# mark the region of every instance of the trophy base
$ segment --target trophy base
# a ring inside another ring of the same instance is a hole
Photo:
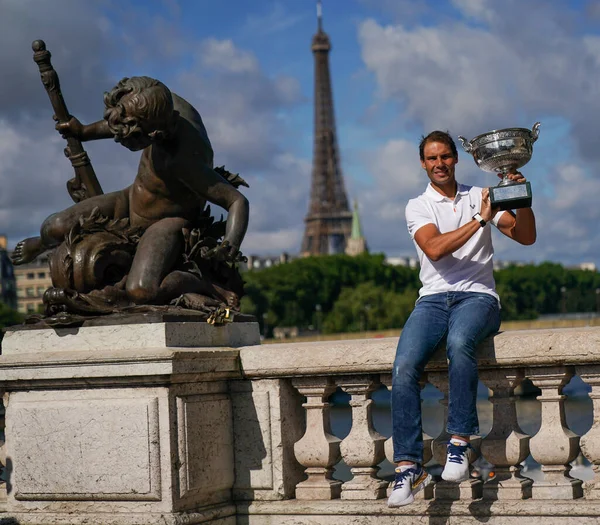
[[[491,204],[492,208],[497,208],[501,210],[510,210],[522,208],[531,207],[532,201],[532,195],[530,182],[526,182],[509,184],[501,186],[490,187],[489,190]]]

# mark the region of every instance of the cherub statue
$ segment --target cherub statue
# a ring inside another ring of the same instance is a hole
[[[104,95],[105,109],[103,120],[85,126],[74,117],[55,125],[63,137],[86,141],[111,138],[132,151],[142,151],[137,174],[132,184],[120,191],[93,196],[47,218],[41,226],[40,236],[25,239],[18,244],[13,254],[13,264],[28,263],[45,251],[64,245],[51,260],[53,283],[60,291],[51,289],[45,300],[46,304],[68,302],[70,288],[89,297],[80,304],[89,304],[92,311],[109,311],[117,305],[166,305],[178,299],[181,305],[199,309],[220,304],[237,308],[242,284],[234,264],[242,259],[240,247],[248,226],[249,202],[236,188],[245,181],[221,168],[213,169],[213,150],[200,115],[188,102],[171,91],[160,81],[147,77],[125,78]],[[103,262],[99,264],[99,255],[90,255],[99,240],[89,240],[87,252],[76,256],[76,241],[84,238],[86,233],[113,235],[113,249],[103,248]],[[222,242],[218,242],[215,226],[205,210],[207,203],[217,204],[228,211]],[[72,265],[88,257],[87,267],[64,270],[66,260]],[[200,230],[207,225],[213,228],[211,240]],[[204,270],[193,261],[205,260]]]

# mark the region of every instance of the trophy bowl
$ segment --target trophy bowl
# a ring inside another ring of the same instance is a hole
[[[539,135],[540,122],[536,122],[531,130],[524,128],[509,128],[491,131],[480,135],[468,141],[462,136],[457,137],[466,152],[471,153],[478,167],[484,171],[506,174],[510,171],[514,171],[528,163],[533,153],[533,145]]]
[[[490,188],[490,196],[493,204],[503,209],[531,206],[531,192],[530,183],[516,183],[508,178],[508,173],[513,172],[528,163],[532,156],[533,146],[539,135],[540,122],[536,122],[531,130],[524,128],[509,128],[491,131],[477,136],[469,141],[462,136],[458,137],[464,150],[472,155],[478,167],[484,171],[499,173],[503,175],[502,181],[494,188]],[[507,189],[500,190],[501,186]]]

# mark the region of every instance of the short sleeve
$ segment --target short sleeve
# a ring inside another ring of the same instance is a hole
[[[507,213],[503,210],[500,211],[496,213],[496,214],[491,221],[494,226],[497,227],[501,216],[505,213]]]
[[[405,213],[408,231],[413,240],[417,231],[423,226],[427,224],[435,224],[434,218],[430,211],[417,199],[411,199],[408,203],[405,209]]]

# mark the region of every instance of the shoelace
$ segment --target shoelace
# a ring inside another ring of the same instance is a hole
[[[417,472],[417,470],[413,468],[409,468],[405,470],[400,472],[396,472],[396,476],[394,484],[394,489],[399,488],[403,486],[404,482],[410,475],[418,473]]]
[[[449,457],[448,461],[455,463],[462,464],[463,462],[463,458],[465,458],[467,449],[470,448],[469,444],[462,446],[453,444],[451,441],[448,445],[448,451]]]

